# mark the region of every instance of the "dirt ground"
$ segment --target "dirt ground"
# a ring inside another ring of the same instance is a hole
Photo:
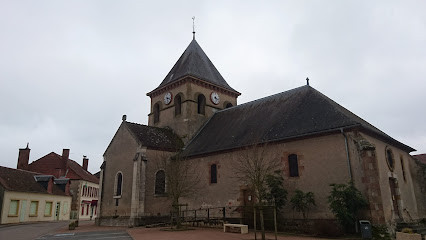
[[[76,229],[71,231],[66,227],[57,231],[62,233],[67,232],[83,232],[100,231],[123,230],[127,231],[134,240],[150,239],[151,240],[201,240],[253,240],[255,239],[253,231],[247,234],[231,233],[224,233],[222,228],[193,228],[192,230],[180,231],[166,231],[162,228],[153,228],[137,227],[135,228],[119,227],[95,226],[94,221],[82,221]],[[278,240],[312,240],[316,239],[327,240],[331,240],[326,238],[321,238],[301,236],[288,235],[278,234]],[[273,233],[267,233],[267,239],[274,240],[275,238]],[[257,234],[257,239],[261,238],[259,231]]]

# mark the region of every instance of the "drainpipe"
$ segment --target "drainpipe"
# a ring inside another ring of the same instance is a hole
[[[347,136],[344,132],[343,128],[340,128],[341,132],[344,137],[345,141],[345,145],[347,158],[348,169],[349,171],[350,181],[353,182],[352,170],[351,165],[349,154],[349,148],[348,143]]]

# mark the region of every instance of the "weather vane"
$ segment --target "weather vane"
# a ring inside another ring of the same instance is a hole
[[[195,40],[195,16],[192,17],[193,23],[193,33],[192,31],[193,35],[193,39]]]

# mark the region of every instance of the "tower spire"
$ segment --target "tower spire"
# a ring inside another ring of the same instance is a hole
[[[195,16],[192,17],[193,23],[193,33],[192,31],[193,35],[193,40],[195,40]]]

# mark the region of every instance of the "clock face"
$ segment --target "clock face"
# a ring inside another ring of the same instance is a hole
[[[164,103],[167,105],[171,103],[172,98],[172,94],[171,92],[167,92],[164,96]]]
[[[215,105],[219,104],[220,100],[220,98],[218,94],[219,93],[213,92],[212,92],[210,96],[211,100]]]

